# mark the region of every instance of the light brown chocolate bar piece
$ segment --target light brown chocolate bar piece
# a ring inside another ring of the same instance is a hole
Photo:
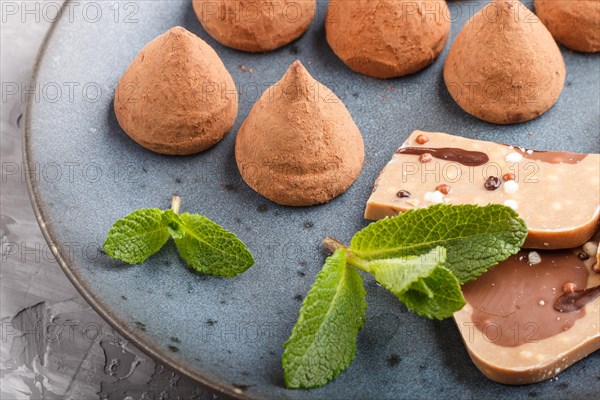
[[[442,133],[415,131],[397,151],[377,179],[372,194],[367,203],[365,214],[366,219],[377,220],[412,209],[421,208],[440,203],[449,204],[503,204],[514,208],[527,223],[529,233],[524,246],[528,248],[549,249],[576,248],[586,242],[597,230],[600,218],[600,154],[581,154],[566,152],[535,151],[492,142],[474,140]]]
[[[600,348],[600,273],[593,272],[593,266],[596,262],[595,254],[588,254],[579,248],[572,250],[542,250],[535,252],[525,250],[501,263],[477,279],[462,286],[467,305],[453,315],[471,358],[482,373],[492,380],[506,384],[526,384],[538,382],[552,378],[576,362]],[[594,238],[596,244],[600,234]]]

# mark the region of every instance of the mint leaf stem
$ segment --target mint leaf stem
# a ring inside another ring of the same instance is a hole
[[[368,273],[372,273],[372,269],[368,261],[362,259],[354,254],[353,254],[351,250],[348,250],[347,255],[347,263],[363,271]]]
[[[338,240],[332,237],[326,237],[322,242],[323,245],[329,252],[334,253],[338,250],[341,249],[348,249],[346,248],[348,247]]]
[[[171,209],[175,214],[179,215],[181,200],[180,196],[176,195],[173,195],[171,205]]]
[[[337,250],[344,249],[345,251],[347,264],[359,269],[365,272],[371,273],[368,261],[356,256],[340,241],[332,237],[326,237],[322,242],[325,249],[334,254]]]

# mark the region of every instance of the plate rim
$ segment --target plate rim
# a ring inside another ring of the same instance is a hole
[[[93,294],[93,290],[82,280],[79,273],[70,267],[70,263],[61,250],[62,246],[55,236],[52,225],[45,216],[47,205],[40,199],[37,184],[26,172],[25,177],[28,194],[36,220],[44,238],[63,272],[84,299],[96,313],[132,345],[153,359],[192,380],[211,389],[234,399],[245,400],[261,400],[259,398],[237,391],[234,385],[226,382],[212,379],[187,367],[184,362],[179,361],[170,356],[168,352],[143,337],[125,328],[127,323],[113,313],[98,297]],[[34,162],[31,156],[31,120],[33,101],[33,97],[29,96],[26,103],[22,136],[22,156],[25,169],[29,171]],[[62,18],[57,18],[51,25],[42,42],[36,55],[29,81],[29,85],[36,82],[47,49],[56,29]],[[75,0],[66,0],[60,7],[61,11]]]

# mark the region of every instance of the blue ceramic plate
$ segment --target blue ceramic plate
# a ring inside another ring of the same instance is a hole
[[[563,51],[568,71],[567,82],[558,103],[542,117],[528,123],[511,126],[493,126],[468,116],[450,99],[442,79],[442,66],[448,49],[431,67],[411,77],[386,81],[372,79],[353,73],[334,55],[324,39],[325,1],[319,2],[318,13],[309,31],[299,40],[273,53],[252,55],[225,48],[206,34],[193,13],[190,1],[68,2],[62,18],[55,23],[42,49],[36,69],[37,94],[30,96],[25,135],[31,197],[40,225],[64,271],[98,313],[146,352],[182,373],[231,396],[246,399],[305,399],[492,398],[580,398],[599,392],[600,354],[596,353],[565,371],[557,379],[530,386],[510,387],[488,381],[470,361],[453,320],[431,321],[413,315],[390,294],[366,277],[368,308],[365,328],[359,333],[357,357],[350,367],[326,387],[308,391],[288,391],[282,386],[281,348],[296,321],[300,305],[325,258],[320,243],[327,234],[346,242],[366,224],[361,215],[377,174],[396,149],[414,129],[444,131],[478,139],[495,140],[538,149],[599,152],[600,88],[600,56]],[[234,160],[234,142],[237,130],[261,92],[280,78],[295,59],[300,59],[314,77],[331,88],[345,103],[364,135],[367,162],[360,176],[347,193],[322,206],[297,209],[275,205],[251,190],[241,179]],[[131,60],[148,41],[176,25],[182,25],[211,44],[220,55],[240,89],[240,108],[236,123],[225,139],[211,150],[189,157],[164,157],[139,147],[119,128],[112,106],[114,87]],[[187,269],[170,243],[141,266],[123,266],[98,251],[112,223],[137,207],[167,207],[174,192],[183,198],[182,211],[201,213],[238,234],[255,255],[256,265],[236,279],[220,279],[196,274]],[[484,2],[450,1],[453,15],[452,37]],[[239,68],[243,65],[254,70],[252,74]]]

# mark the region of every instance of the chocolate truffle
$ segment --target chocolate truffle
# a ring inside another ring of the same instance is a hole
[[[127,69],[120,80],[115,94],[114,105],[116,116],[120,125],[131,138],[142,146],[158,153],[172,155],[187,155],[202,151],[218,143],[232,127],[238,112],[238,101],[236,88],[232,78],[217,54],[207,43],[181,27],[175,27],[151,41],[142,49]]]
[[[216,40],[226,46],[248,52],[267,52],[288,44],[301,36],[305,33],[314,17],[315,12],[316,0],[280,0],[276,1],[266,0],[193,0],[193,8],[204,29]]]
[[[519,2],[512,0],[493,0],[468,21],[451,46],[444,68],[444,80],[452,97],[469,114],[486,121],[499,124],[519,123],[533,119],[550,109],[559,97],[565,81],[565,65],[558,46],[548,31],[535,15]]]
[[[557,41],[574,50],[582,52],[596,52],[600,51],[600,0],[536,0],[534,4],[537,15],[552,34]]]
[[[364,147],[361,133],[343,103],[331,90],[312,78],[300,62],[296,61],[290,67],[281,80],[265,91],[253,107],[240,129],[236,140],[235,155],[239,170],[246,183],[257,192],[276,203],[293,206],[305,206],[328,202],[348,189],[359,174],[364,160]]]
[[[356,72],[376,78],[392,78],[414,73],[431,64],[439,55],[443,49],[450,31],[450,14],[445,0],[426,0],[422,1],[406,0],[382,0],[378,1],[368,0],[330,0],[325,24],[327,41],[337,56],[350,68]]]

